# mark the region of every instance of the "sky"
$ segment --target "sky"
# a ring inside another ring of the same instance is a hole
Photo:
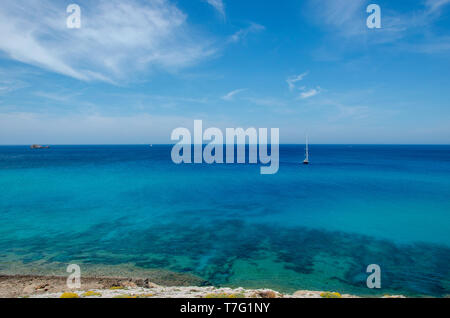
[[[148,144],[169,143],[172,130],[179,127],[193,128],[193,120],[203,120],[203,127],[279,128],[281,143],[303,143],[307,134],[311,143],[324,144],[450,144],[450,0],[285,0],[281,1],[263,0],[95,0],[1,0],[0,5],[0,144]],[[81,7],[81,29],[67,29],[67,6],[74,3]],[[365,23],[370,14],[365,10],[370,3],[381,7],[381,29],[369,29]]]

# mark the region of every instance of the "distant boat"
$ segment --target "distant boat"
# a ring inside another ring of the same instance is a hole
[[[309,156],[308,141],[308,137],[306,137],[306,144],[305,157],[305,161],[304,159],[303,164],[307,165],[308,163],[309,165]]]
[[[31,145],[30,148],[33,149],[48,149],[51,147],[49,146],[43,146],[35,144],[33,145]]]

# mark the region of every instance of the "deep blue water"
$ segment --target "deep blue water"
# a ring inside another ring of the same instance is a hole
[[[267,287],[285,291],[304,289],[339,291],[365,295],[390,293],[442,296],[450,293],[450,146],[311,146],[311,166],[302,165],[304,146],[281,146],[279,172],[275,175],[260,175],[258,165],[174,165],[170,157],[171,146],[57,146],[47,150],[32,150],[27,147],[0,147],[0,273],[64,270],[68,263],[78,263],[83,268],[111,268],[119,272],[123,269],[139,271],[161,269],[194,277],[204,284],[251,287]],[[366,267],[370,264],[380,264],[382,272],[382,290],[372,291],[366,287]]]

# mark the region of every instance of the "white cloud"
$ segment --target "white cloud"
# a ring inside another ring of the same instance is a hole
[[[300,98],[303,99],[311,98],[312,97],[318,95],[320,91],[317,89],[312,89],[305,91],[300,94]]]
[[[221,98],[224,100],[229,101],[233,100],[234,96],[242,92],[248,90],[246,89],[236,89],[238,90],[234,90],[230,92]]]
[[[288,84],[290,90],[293,91],[295,88],[295,83],[303,80],[308,74],[308,72],[306,72],[299,75],[290,76],[286,81]]]
[[[21,88],[21,86],[17,86],[16,84],[9,81],[6,81],[0,80],[0,95],[6,94],[16,90],[20,88]]]
[[[329,0],[325,1],[321,0],[310,0],[308,2],[310,9],[317,18],[318,22],[322,25],[327,25],[333,27],[334,30],[347,35],[360,33],[362,29],[366,27],[365,22],[361,24],[361,13],[365,12],[364,1],[358,0]]]
[[[450,4],[450,0],[421,0],[423,6],[418,5],[406,7],[405,11],[395,11],[388,7],[382,5],[382,28],[374,31],[367,28],[366,23],[367,14],[365,9],[369,2],[358,0],[309,0],[307,8],[310,16],[316,21],[318,25],[327,27],[334,33],[345,39],[358,39],[358,43],[363,40],[365,44],[380,44],[389,43],[398,45],[402,45],[401,40],[405,39],[412,34],[416,34],[425,35],[425,40],[414,45],[418,46],[427,45],[427,38],[433,34],[433,24],[440,14],[445,5]],[[343,44],[348,47],[351,43],[347,41]]]
[[[450,4],[450,0],[426,0],[426,5],[428,8],[429,12],[434,12],[440,9],[441,9],[441,7],[447,4]]]
[[[82,29],[66,29],[66,9],[63,3],[49,0],[30,0],[26,2],[20,1],[1,2],[0,10],[0,50],[12,59],[85,81],[94,80],[108,81],[112,82],[126,78],[130,75],[154,69],[172,70],[188,66],[212,55],[214,51],[209,42],[199,35],[188,25],[185,14],[166,0],[158,0],[142,2],[131,0],[125,2],[117,0],[100,0],[93,2],[82,0],[78,1],[82,10]]]
[[[294,91],[294,89],[297,89],[301,91],[299,98],[302,99],[307,99],[312,97],[320,93],[321,89],[318,87],[314,89],[307,89],[307,87],[305,86],[296,87],[296,83],[301,81],[307,76],[309,72],[306,72],[299,75],[290,76],[286,81],[289,87],[290,91]]]
[[[246,38],[248,34],[253,33],[259,32],[265,30],[265,27],[259,24],[253,23],[252,23],[249,27],[241,29],[229,37],[229,42],[234,43],[240,42],[242,40]]]
[[[369,41],[373,44],[386,43],[392,43],[403,37],[406,30],[414,27],[418,24],[423,25],[423,14],[416,14],[414,15],[394,12],[388,8],[382,6],[382,27],[375,32],[367,28],[366,21],[367,17],[366,8],[369,3],[361,0],[329,0],[325,1],[315,0],[309,0],[309,5],[315,19],[320,26],[329,28],[333,33],[345,38],[358,38],[362,41]],[[348,41],[344,44],[348,45]]]
[[[24,82],[20,80],[14,79],[13,78],[9,79],[3,78],[4,79],[0,79],[0,95],[4,95],[23,88],[27,86],[28,85]],[[1,73],[0,71],[0,75],[2,75]]]
[[[222,0],[206,0],[208,4],[209,4],[215,8],[221,15],[225,16],[225,8],[224,4]]]
[[[79,96],[82,93],[76,92],[78,93],[69,93],[53,92],[37,91],[33,93],[35,94],[34,95],[40,98],[41,98],[58,102],[64,102],[73,103],[75,97]]]

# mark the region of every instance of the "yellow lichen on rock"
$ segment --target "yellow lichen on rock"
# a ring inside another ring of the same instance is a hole
[[[118,295],[113,298],[124,298],[128,299],[133,298],[137,298],[137,296],[133,295],[128,295],[124,294],[126,295]]]
[[[79,298],[79,295],[75,293],[70,292],[66,292],[64,293],[59,297],[62,298]]]
[[[205,295],[204,298],[245,298],[245,295],[242,293],[237,294],[219,293],[212,293]]]
[[[342,297],[340,293],[334,292],[324,292],[319,295],[323,298],[340,298]]]
[[[83,297],[91,297],[95,296],[99,297],[103,295],[102,294],[98,292],[90,291],[88,291],[82,294]]]
[[[155,295],[148,293],[150,294],[141,294],[137,295],[137,298],[149,298],[154,296]]]

